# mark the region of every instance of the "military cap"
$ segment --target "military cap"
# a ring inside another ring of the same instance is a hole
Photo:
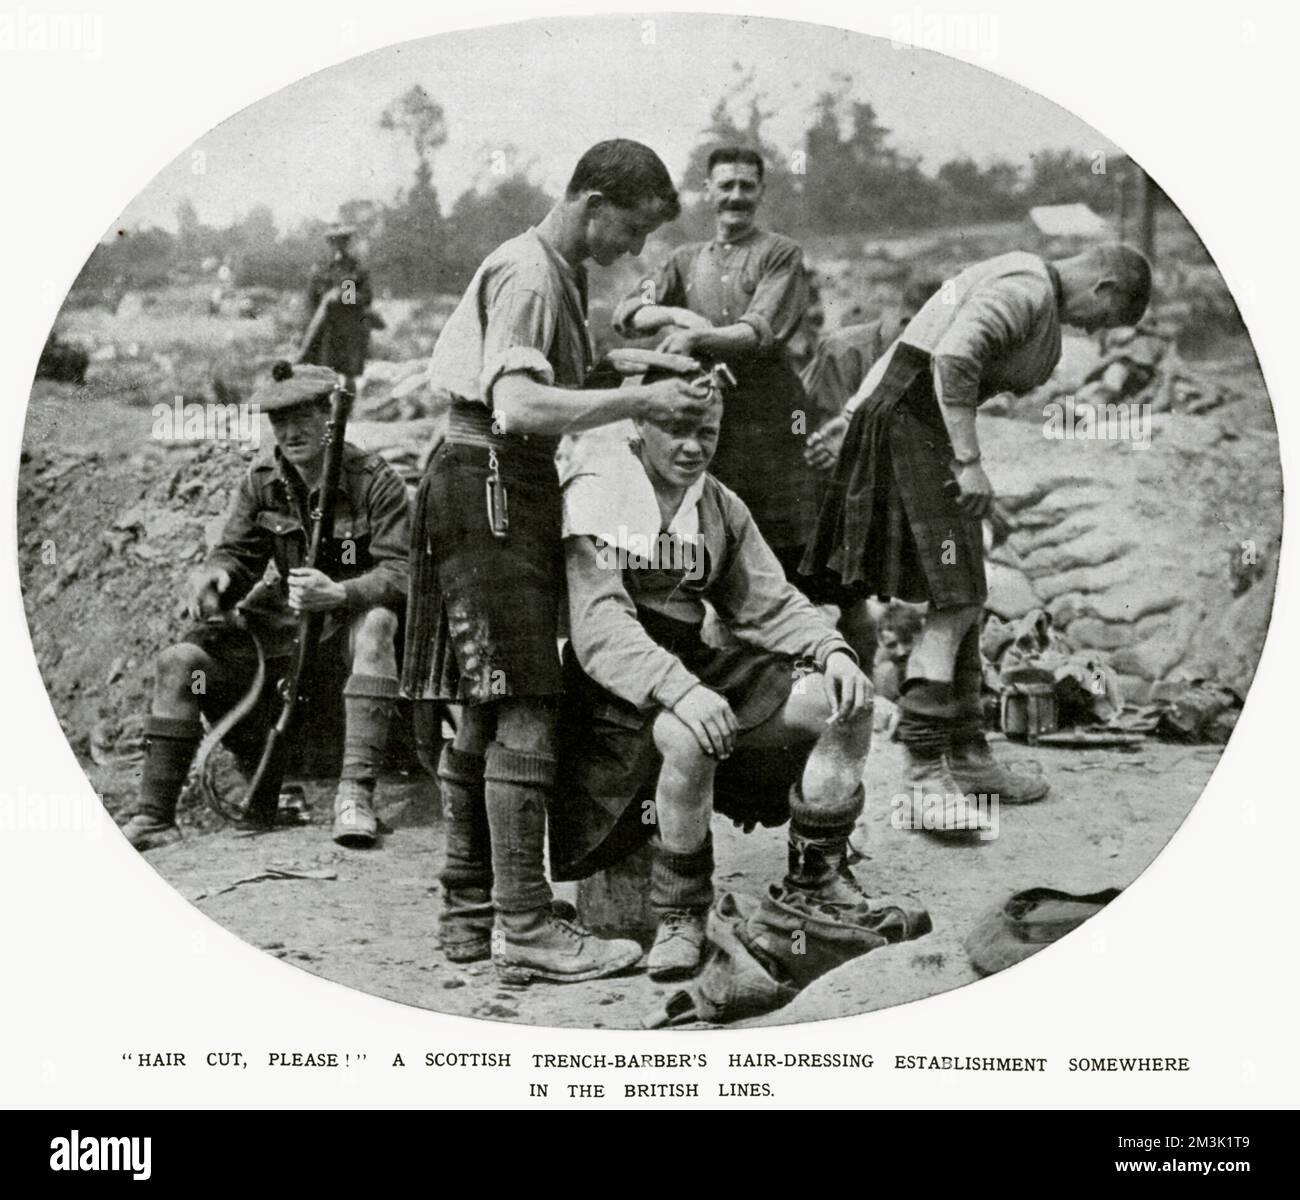
[[[326,240],[347,239],[353,237],[357,232],[355,226],[346,224],[334,223],[325,234]]]
[[[262,383],[254,392],[251,402],[263,412],[281,411],[302,404],[328,397],[338,385],[339,377],[336,372],[324,366],[304,363],[296,364],[280,359],[272,366],[270,380]]]

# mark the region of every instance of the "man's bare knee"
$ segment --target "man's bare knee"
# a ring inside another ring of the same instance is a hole
[[[527,754],[538,754],[552,757],[556,754],[558,717],[555,709],[546,703],[535,699],[517,698],[498,701],[495,737],[497,742],[511,750]]]
[[[155,662],[155,683],[157,692],[175,695],[198,695],[194,686],[201,676],[209,673],[215,664],[209,655],[196,644],[181,642],[168,647],[161,652]]]
[[[398,619],[395,613],[385,607],[378,607],[369,610],[353,619],[351,626],[354,657],[379,658],[394,654],[398,625]]]
[[[666,765],[678,770],[695,773],[710,765],[712,761],[700,746],[693,733],[681,720],[669,712],[663,711],[656,716],[653,727],[653,733],[655,744]]]

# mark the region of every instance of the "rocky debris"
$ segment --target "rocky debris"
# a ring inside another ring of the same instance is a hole
[[[1095,655],[1117,675],[1126,701],[1143,705],[1158,684],[1204,678],[1245,694],[1264,644],[1276,575],[1281,516],[1281,474],[1272,420],[1241,420],[1233,437],[1225,437],[1219,422],[1187,411],[1168,417],[1146,448],[1129,441],[1065,441],[1043,436],[1020,422],[981,417],[981,439],[989,472],[1012,531],[1004,543],[989,550],[989,609],[1003,621],[1016,621],[1041,606],[1073,650]]]
[[[429,383],[427,357],[401,362],[374,360],[368,362],[364,373],[358,381],[356,402],[354,410],[356,416],[366,420],[387,422],[406,421],[438,415],[445,407],[434,394]]]

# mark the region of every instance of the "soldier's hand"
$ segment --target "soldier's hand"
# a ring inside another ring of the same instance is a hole
[[[841,413],[829,420],[807,438],[804,454],[805,461],[816,470],[826,471],[835,468],[849,424],[849,419]]]
[[[828,657],[823,673],[823,679],[827,701],[832,710],[832,720],[836,722],[847,720],[870,706],[872,698],[872,685],[849,654],[836,651]]]
[[[221,597],[230,586],[231,580],[228,572],[220,567],[201,566],[189,575],[186,586],[186,609],[191,619],[202,620],[218,615],[221,610]]]
[[[691,688],[672,709],[673,714],[687,726],[706,755],[720,759],[726,759],[733,751],[738,730],[738,722],[727,700],[722,696],[701,685]]]
[[[678,376],[672,376],[644,386],[644,394],[637,413],[641,418],[658,423],[670,423],[684,417],[691,418],[701,417],[707,409],[710,387],[706,376],[693,380]]]
[[[694,336],[695,330],[674,327],[669,330],[659,343],[657,347],[658,352],[672,355],[691,356],[695,353]]]
[[[984,518],[992,509],[994,492],[988,477],[979,463],[975,462],[958,468],[956,475],[956,480],[959,490],[957,505],[966,515],[977,518]]]
[[[341,583],[332,580],[322,572],[314,568],[300,567],[290,569],[287,582],[289,594],[288,601],[290,608],[297,612],[315,612],[328,611],[340,607],[346,603],[346,592]]]

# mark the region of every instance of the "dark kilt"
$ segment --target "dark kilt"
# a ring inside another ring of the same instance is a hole
[[[565,697],[562,703],[559,776],[548,817],[551,877],[557,881],[583,878],[620,860],[653,836],[657,825],[643,819],[651,809],[662,759],[652,736],[658,707],[640,710],[601,687],[584,673],[569,645],[564,652]],[[705,647],[694,628],[663,620],[645,625],[656,641],[675,652],[704,685],[726,697],[734,710],[742,734],[764,723],[785,705],[793,685],[795,660],[746,646]],[[731,756],[718,764],[714,787],[714,810],[734,820],[771,826],[787,821],[789,789],[800,779],[810,746],[738,747]]]
[[[831,575],[859,594],[929,603],[936,609],[983,604],[987,597],[981,522],[962,513],[956,502],[957,490],[950,466],[953,452],[933,391],[929,354],[899,342],[883,378],[852,419],[811,540],[799,570],[815,579]]]
[[[563,690],[556,636],[558,611],[564,593],[560,490],[550,441],[536,446],[508,441],[498,453],[499,469],[508,494],[509,529],[505,538],[494,537],[489,528],[486,494],[489,465],[488,447],[447,440],[434,452],[418,490],[412,528],[410,597],[408,602],[402,692],[411,698],[475,705],[512,697],[550,697]]]

